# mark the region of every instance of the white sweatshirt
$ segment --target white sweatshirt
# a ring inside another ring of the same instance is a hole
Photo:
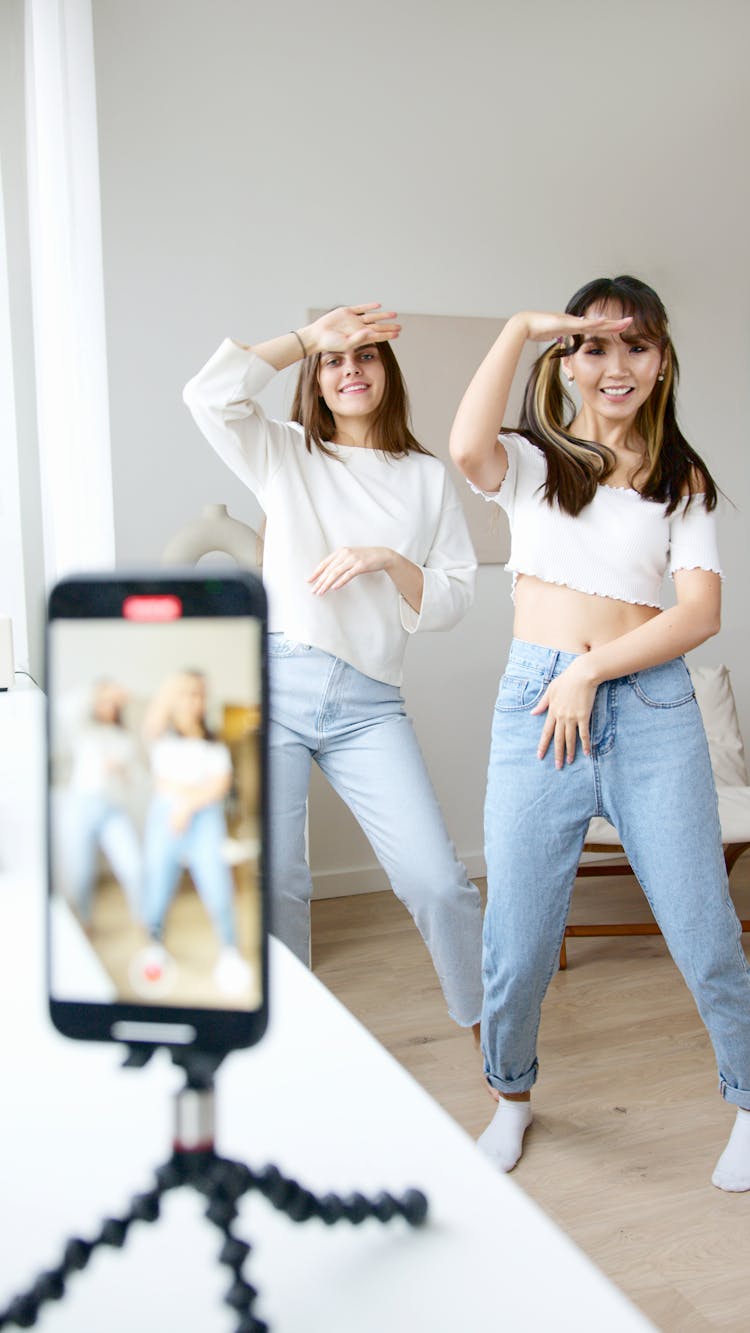
[[[300,424],[267,419],[253,398],[277,372],[267,363],[228,338],[184,390],[184,399],[202,433],[235,474],[254,492],[266,515],[263,576],[269,601],[269,630],[319,648],[350,663],[365,675],[399,686],[408,633],[451,628],[465,612],[472,601],[476,562],[466,523],[455,490],[440,460],[414,452],[399,458],[366,448],[334,445],[337,457],[332,459],[315,446],[308,452]],[[420,613],[408,606],[385,571],[360,575],[341,589],[316,597],[307,581],[316,566],[339,546],[389,546],[421,568],[425,577]]]
[[[100,796],[115,806],[125,805],[131,796],[134,779],[138,774],[139,758],[136,742],[130,732],[118,725],[91,721],[76,733],[70,782],[71,789],[80,794]]]

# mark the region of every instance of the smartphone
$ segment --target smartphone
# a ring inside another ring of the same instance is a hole
[[[49,597],[47,622],[48,886],[47,971],[50,1015],[55,1027],[68,1037],[189,1048],[218,1055],[259,1041],[267,1022],[266,750],[267,716],[266,600],[260,579],[245,573],[190,572],[69,577],[55,585]]]

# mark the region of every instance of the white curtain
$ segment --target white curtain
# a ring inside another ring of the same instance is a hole
[[[4,181],[0,159],[0,473],[2,477],[0,492],[0,617],[9,617],[11,621],[16,665],[25,669],[28,663],[28,641],[25,590],[22,566],[22,537],[14,378],[5,220]]]
[[[67,572],[110,567],[114,562],[114,531],[108,401],[92,16],[90,0],[26,0],[26,89],[29,219],[38,423],[46,579],[49,584]]]

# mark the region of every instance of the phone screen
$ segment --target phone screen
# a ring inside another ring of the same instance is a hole
[[[265,1010],[264,779],[264,619],[256,604],[258,590],[242,579],[168,578],[60,583],[51,598],[48,631],[49,845],[49,987],[53,1020],[71,1035],[137,1038],[140,1023],[163,1019],[176,1038],[221,1048],[247,1044],[259,1036],[259,1026],[242,1021]]]

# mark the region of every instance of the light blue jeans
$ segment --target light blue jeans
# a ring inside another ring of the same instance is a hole
[[[222,803],[215,803],[196,811],[184,833],[176,834],[169,826],[171,805],[169,797],[156,793],[150,802],[144,834],[144,920],[150,934],[157,939],[161,938],[167,912],[183,869],[188,869],[198,893],[223,944],[230,946],[235,944],[236,936],[234,916],[234,882],[231,872],[222,855],[222,844],[226,836],[226,827]]]
[[[318,649],[274,634],[269,636],[271,702],[270,741],[270,863],[272,894],[272,930],[307,964],[309,953],[309,910],[312,882],[305,855],[306,801],[313,758],[360,823],[397,896],[410,911],[431,955],[452,1018],[465,1027],[478,1021],[481,1013],[481,899],[452,845],[413,730],[398,688],[365,676],[349,664]]]
[[[104,851],[115,877],[126,895],[131,913],[140,916],[142,861],[137,834],[129,814],[102,795],[92,792],[74,791],[65,807],[65,834],[72,895],[81,918],[86,924],[90,921],[99,847]]]
[[[682,657],[599,686],[591,716],[591,755],[585,758],[579,743],[574,762],[557,771],[551,747],[541,762],[535,753],[545,714],[530,715],[550,681],[574,660],[574,655],[514,640],[495,706],[485,812],[488,900],[484,928],[482,1044],[488,1081],[502,1093],[529,1090],[537,1078],[536,1042],[542,1001],[557,964],[578,862],[591,816],[603,816],[614,825],[672,955],[690,989],[713,1044],[719,1070],[721,1094],[730,1102],[750,1110],[750,974],[742,948],[740,927],[729,894],[714,785],[706,738],[688,670]]]

